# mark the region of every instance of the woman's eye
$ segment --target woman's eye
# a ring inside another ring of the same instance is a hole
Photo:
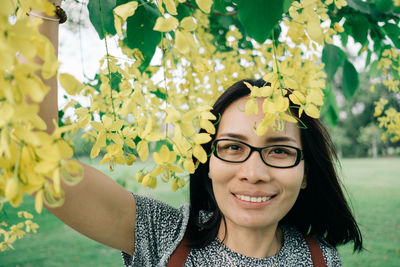
[[[289,152],[281,148],[276,148],[272,150],[272,153],[277,154],[289,154]]]
[[[228,144],[230,145],[226,145],[224,148],[224,149],[229,150],[233,150],[237,151],[241,149],[242,148],[238,145],[234,144]]]
[[[218,150],[222,152],[223,151],[227,153],[230,153],[243,151],[243,145],[239,143],[235,143],[229,142],[229,143],[221,141],[218,145]]]
[[[296,152],[289,148],[283,147],[273,147],[275,148],[271,148],[271,149],[268,153],[270,156],[283,157],[293,156],[297,153]]]

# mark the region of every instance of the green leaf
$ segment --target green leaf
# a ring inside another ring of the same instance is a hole
[[[287,13],[290,7],[294,0],[284,0],[283,3],[283,13]]]
[[[371,15],[371,11],[370,7],[368,3],[361,0],[347,0],[348,6],[357,11],[367,14]]]
[[[176,17],[180,22],[183,18],[184,18],[188,16],[191,16],[190,9],[183,3],[179,3],[177,7],[177,13],[178,13]]]
[[[155,91],[154,91],[149,92],[153,94],[160,99],[165,100],[167,99],[167,95],[168,94],[164,93],[158,89]]]
[[[270,36],[272,30],[282,17],[283,9],[283,2],[280,0],[271,0],[267,1],[263,0],[252,0],[251,2],[242,0],[237,1],[238,7],[237,6],[238,11],[239,19],[243,25],[246,31],[247,35],[251,37],[255,40],[260,43],[264,43],[268,36]]]
[[[374,25],[371,29],[370,34],[370,36],[373,41],[373,51],[375,51],[375,53],[379,53],[380,50],[383,43],[382,40],[384,39],[384,35],[386,35],[382,32],[381,27],[378,27],[378,25]]]
[[[382,12],[383,13],[390,11],[393,7],[393,1],[391,0],[374,0],[373,2],[375,5],[378,11]]]
[[[375,78],[381,76],[382,74],[381,69],[380,71],[377,67],[378,63],[378,60],[375,60],[371,65],[369,70],[368,73],[370,77],[371,78]]]
[[[367,51],[367,56],[365,66],[368,66],[370,63],[372,53],[368,48]]]
[[[229,6],[230,7],[232,7],[232,1],[224,0],[214,0],[213,5],[213,10],[217,11],[223,14],[227,14],[228,12],[226,8]]]
[[[164,140],[157,141],[155,144],[154,148],[151,148],[151,151],[159,152],[160,151],[162,146],[165,145],[172,151],[173,151],[173,145],[169,142],[167,140],[163,139]]]
[[[348,34],[345,32],[344,32],[340,34],[342,45],[344,47],[348,46],[347,45],[348,39]]]
[[[328,123],[332,126],[336,126],[338,121],[339,113],[339,108],[337,107],[336,98],[331,86],[329,82],[327,84],[326,82],[325,99],[325,107],[327,107],[325,110],[325,116],[327,120]]]
[[[342,50],[338,47],[333,45],[327,44],[326,44],[323,50],[322,55],[322,60],[325,64],[324,68],[326,73],[328,77],[328,79],[333,79],[334,76],[339,66],[341,66],[345,57],[345,55]]]
[[[397,25],[390,23],[387,22],[382,28],[383,28],[383,30],[392,41],[394,45],[398,48],[400,48],[400,29]]]
[[[116,6],[116,0],[89,0],[88,4],[89,16],[91,22],[94,27],[99,35],[100,39],[102,39],[108,34],[115,35],[116,33],[114,23],[113,10]]]
[[[342,86],[342,90],[343,94],[347,100],[350,100],[359,87],[359,82],[358,73],[352,63],[346,59],[345,61],[344,59],[343,69]]]
[[[392,74],[395,80],[400,80],[400,76],[397,70],[397,69],[392,68]]]
[[[112,90],[119,92],[120,92],[119,85],[120,84],[122,79],[122,75],[118,72],[112,72],[110,76],[111,78],[110,85]]]
[[[134,16],[129,17],[127,20],[127,38],[123,40],[127,46],[132,49],[137,48],[143,53],[144,61],[140,67],[142,72],[149,64],[155,52],[155,50],[161,39],[161,33],[153,30],[155,22],[158,17],[158,13],[156,7],[151,4],[144,4],[146,5],[139,6],[135,12]]]
[[[347,17],[347,19],[345,25],[351,29],[352,34],[353,38],[363,46],[367,43],[368,39],[367,40],[369,26],[369,22],[367,18],[365,16],[361,15],[354,14],[351,16]]]

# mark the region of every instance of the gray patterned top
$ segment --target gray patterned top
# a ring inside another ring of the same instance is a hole
[[[137,209],[135,237],[135,251],[133,257],[122,252],[122,256],[125,266],[141,267],[160,266],[166,266],[171,255],[182,239],[184,235],[189,217],[189,205],[184,205],[176,209],[162,202],[149,198],[143,196],[135,195]],[[217,238],[205,247],[200,249],[191,249],[184,267],[201,266],[231,266],[229,261],[226,256],[227,253],[230,259],[235,266],[255,266],[271,266],[275,259],[276,255],[268,258],[253,258],[242,255],[231,250],[224,246],[226,254],[222,253],[220,244]],[[291,227],[282,227],[284,242],[283,246],[278,254],[278,261],[276,266],[313,266],[310,252],[303,236],[299,231]],[[318,239],[328,267],[342,266],[340,259],[336,250],[322,239]]]

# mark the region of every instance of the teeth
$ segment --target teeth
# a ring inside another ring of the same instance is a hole
[[[235,196],[244,201],[253,202],[255,203],[264,202],[270,199],[272,197],[253,197],[242,195],[235,195]]]

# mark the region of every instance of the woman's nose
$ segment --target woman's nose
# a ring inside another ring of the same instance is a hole
[[[253,151],[253,152],[250,156],[245,162],[241,163],[242,165],[240,168],[241,180],[246,180],[251,183],[269,182],[270,181],[270,177],[268,168],[269,168],[263,161],[260,154],[257,151]]]

